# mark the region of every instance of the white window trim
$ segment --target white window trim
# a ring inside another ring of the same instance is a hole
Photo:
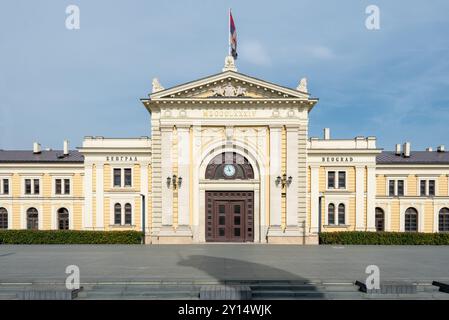
[[[344,191],[348,190],[348,169],[346,168],[326,168],[326,177],[325,175],[326,183],[326,191]],[[328,180],[328,176],[329,172],[334,172],[335,174],[335,187],[333,188],[329,188]],[[340,172],[345,172],[345,188],[339,188],[339,175],[338,173]]]
[[[132,166],[127,165],[119,166],[116,165],[112,167],[111,174],[111,189],[117,189],[124,188],[129,189],[133,188],[134,182],[134,167]],[[120,169],[121,173],[121,185],[119,186],[115,186],[114,183],[114,169]],[[130,169],[131,171],[131,186],[125,186],[125,169]]]
[[[21,208],[21,228],[26,230],[27,228],[27,211],[28,209],[33,207],[37,209],[38,213],[38,230],[43,230],[43,206],[42,204],[32,203],[28,203],[30,204],[22,205]]]
[[[58,220],[58,210],[62,208],[64,208],[68,210],[69,218],[69,230],[73,230],[73,213],[72,215],[73,209],[73,205],[66,203],[60,203],[62,204],[54,205],[52,207],[52,223],[51,227],[54,231],[59,229]]]
[[[52,196],[57,197],[67,197],[72,195],[73,189],[73,180],[71,177],[65,176],[54,176],[52,180]],[[61,194],[57,194],[56,191],[56,181],[57,179],[61,179]],[[70,191],[67,195],[65,192],[65,185],[64,180],[67,179],[69,180],[70,187]]]
[[[110,204],[110,227],[135,227],[135,213],[134,202],[132,199],[122,200],[116,200],[112,198],[111,197]],[[125,205],[129,203],[131,206],[131,224],[125,224]],[[121,223],[119,224],[115,224],[115,204],[118,204],[117,203],[121,205]]]
[[[384,231],[386,232],[391,231],[391,209],[390,202],[383,202],[381,203],[377,202],[375,206],[375,208],[381,208],[383,211],[385,216],[384,217],[384,228],[385,226]]]
[[[42,178],[38,176],[24,176],[22,177],[21,190],[21,194],[25,197],[32,197],[41,196],[43,193],[42,187],[43,188],[42,182]],[[26,179],[31,179],[31,192],[30,194],[26,194],[25,191],[25,180],[28,180]],[[39,193],[34,193],[34,180],[39,180]]]
[[[330,199],[325,200],[325,222],[324,226],[327,227],[349,227],[348,220],[348,210],[349,200],[347,199],[343,199],[334,198]],[[345,219],[344,224],[339,224],[338,217],[338,206],[342,203],[345,207]],[[334,219],[335,223],[333,224],[329,224],[328,219],[328,208],[330,204],[333,204],[335,208],[334,215]]]
[[[407,177],[394,177],[396,178],[387,177],[386,182],[386,195],[390,197],[403,197],[407,196],[408,192],[407,193],[408,186],[407,181]],[[404,192],[403,196],[399,196],[398,193],[398,180],[403,180],[404,182]],[[389,188],[390,181],[394,181],[394,195],[390,195]]]
[[[0,176],[0,196],[10,196],[11,194],[11,187],[12,187],[11,183],[11,179],[8,177],[4,177]],[[4,184],[4,180],[7,180],[8,182],[8,186],[9,188],[8,193],[4,193],[3,187]]]
[[[418,177],[417,182],[417,196],[428,197],[430,197],[429,192],[429,180],[434,180],[435,182],[435,195],[431,197],[434,197],[439,196],[438,189],[438,178],[436,177]],[[426,181],[425,191],[425,195],[421,195],[421,181]]]
[[[401,232],[405,232],[405,211],[410,207],[412,207],[417,210],[418,214],[418,218],[417,221],[418,225],[418,229],[417,232],[424,232],[424,203],[422,202],[410,202],[406,201],[408,202],[401,202],[400,205],[400,222],[399,231]]]

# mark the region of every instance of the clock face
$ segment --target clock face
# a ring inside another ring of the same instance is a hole
[[[224,175],[228,177],[230,177],[234,175],[236,170],[234,166],[230,164],[228,164],[224,166],[223,171]]]

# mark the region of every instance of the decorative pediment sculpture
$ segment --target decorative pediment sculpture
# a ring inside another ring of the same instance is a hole
[[[226,55],[224,67],[222,70],[223,72],[228,71],[232,71],[237,72],[237,68],[236,67],[234,58],[230,55],[228,55],[227,57]]]
[[[229,82],[227,85],[223,86],[218,86],[212,89],[213,96],[234,97],[244,96],[246,95],[246,91],[247,89],[240,86],[235,87]]]
[[[297,90],[301,92],[308,93],[307,84],[307,80],[306,78],[302,78],[299,83],[299,84],[296,89]]]
[[[164,87],[162,86],[157,78],[154,78],[152,81],[152,93],[158,92],[164,90]]]

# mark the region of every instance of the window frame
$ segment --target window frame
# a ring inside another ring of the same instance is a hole
[[[407,196],[407,177],[402,176],[400,177],[387,177],[386,182],[386,188],[387,196],[390,197],[403,197]],[[403,194],[399,195],[398,189],[399,191],[398,185],[399,185],[398,181],[403,181]],[[394,184],[394,193],[392,196],[390,193],[390,183],[393,182]]]
[[[434,197],[438,196],[438,177],[432,177],[418,177],[418,184],[417,182],[419,192],[418,195],[418,196],[423,197]],[[430,181],[434,181],[434,193],[432,196],[429,191],[430,189]],[[424,182],[425,186],[425,194],[422,194],[421,191],[421,183]]]
[[[57,176],[53,176],[52,183],[52,195],[58,197],[65,197],[70,196],[72,195],[73,185],[73,180],[71,176],[59,175]],[[56,190],[56,184],[57,180],[61,180],[61,193],[57,193]],[[65,182],[67,179],[69,182],[69,192],[67,193]]]
[[[437,219],[438,223],[437,228],[437,232],[446,233],[448,233],[449,231],[449,207],[445,207],[447,206],[440,208],[438,211]],[[447,225],[447,230],[441,230],[441,223],[440,225],[441,216],[443,216],[443,224],[446,223]],[[445,208],[447,211],[448,212],[442,213],[442,212]]]
[[[3,206],[0,207],[0,215],[2,212],[1,208],[2,209],[6,210],[2,213],[4,213],[6,214],[6,228],[2,228],[0,224],[0,230],[5,230],[9,229],[10,225],[10,221],[9,212],[8,208],[7,208]],[[1,222],[1,218],[0,220]]]
[[[129,189],[133,188],[134,180],[134,168],[135,167],[126,165],[127,166],[116,166],[112,167],[111,174],[112,175],[111,180],[111,188],[114,189],[119,189],[124,188]],[[130,173],[131,185],[126,185],[125,180],[125,171],[126,169],[130,169]],[[120,171],[120,185],[116,185],[115,182],[115,173],[116,169]]]
[[[28,207],[25,211],[25,226],[26,230],[40,230],[39,226],[40,222],[40,216],[39,211],[36,207],[30,206],[32,207]],[[29,228],[29,212],[31,209],[35,209],[37,214],[36,223],[37,228]]]
[[[1,177],[0,175],[0,196],[7,196],[11,194],[11,182],[10,178],[6,177]],[[8,188],[8,192],[5,193],[4,189],[5,185],[5,181],[7,181]]]
[[[39,177],[35,176],[23,176],[22,179],[22,187],[21,185],[22,191],[21,189],[22,196],[29,197],[41,196],[42,194],[42,179],[39,175]],[[31,185],[30,188],[31,193],[26,193],[26,180],[30,180]],[[37,194],[35,191],[35,180],[38,180],[39,190],[39,191]]]
[[[420,223],[419,220],[419,211],[414,207],[410,206],[405,209],[404,216],[404,232],[411,232],[411,233],[415,232],[419,232]],[[413,209],[415,211],[416,221],[416,230],[407,230],[407,215],[411,215],[411,213],[407,213],[407,212],[409,209]]]
[[[341,168],[335,167],[333,168],[326,168],[326,191],[347,191],[348,189],[348,168]],[[334,187],[329,187],[329,173],[333,173],[334,175]],[[344,187],[340,187],[340,176],[339,178],[340,173],[344,173],[345,178],[344,179]]]

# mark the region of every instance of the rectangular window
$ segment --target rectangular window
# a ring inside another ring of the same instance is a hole
[[[38,179],[34,179],[33,183],[34,185],[34,192],[32,193],[36,194],[39,194],[40,192],[40,188],[39,181]]]
[[[400,196],[404,196],[404,180],[397,180],[397,195]]]
[[[125,183],[125,187],[131,187],[132,185],[132,173],[130,168],[125,168],[124,171],[124,177]]]
[[[426,196],[426,180],[421,180],[420,183],[420,196]]]
[[[70,180],[68,179],[64,179],[64,194],[68,195],[69,193],[70,195]]]
[[[113,171],[113,179],[114,187],[121,187],[121,169],[115,168]]]
[[[335,171],[329,171],[328,174],[328,189],[336,188],[335,187]]]
[[[435,180],[429,180],[428,183],[428,195],[431,196],[435,196]]]
[[[346,172],[344,171],[339,171],[338,174],[338,187],[341,189],[345,189],[346,187]]]
[[[31,179],[25,179],[25,194],[31,194]]]
[[[3,194],[9,194],[9,180],[7,179],[3,179]]]
[[[56,179],[55,182],[55,194],[59,195],[62,194],[62,184],[61,179]]]
[[[389,196],[394,196],[395,194],[395,182],[394,180],[390,180],[389,183]]]

